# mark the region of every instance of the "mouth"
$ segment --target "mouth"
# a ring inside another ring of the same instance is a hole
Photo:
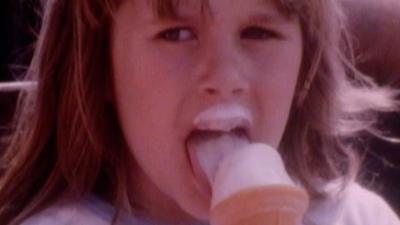
[[[188,142],[192,142],[197,143],[205,141],[212,139],[215,139],[227,134],[241,138],[245,138],[248,140],[250,140],[249,132],[247,128],[243,127],[236,127],[228,131],[222,130],[195,129],[191,131],[186,139],[186,147],[188,143]]]
[[[185,147],[189,163],[195,178],[201,191],[210,197],[212,190],[211,186],[213,182],[214,176],[220,161],[229,154],[242,147],[250,142],[250,129],[252,125],[252,119],[251,112],[247,108],[237,104],[219,104],[208,108],[197,115],[193,122],[193,127],[189,131],[185,141]]]
[[[228,154],[241,146],[244,142],[248,143],[250,139],[249,138],[248,131],[243,127],[236,127],[229,131],[215,130],[210,130],[194,129],[187,137],[185,142],[186,152],[192,172],[196,179],[199,190],[209,197],[212,195],[212,185],[214,178],[214,174],[218,167],[220,161]],[[244,140],[239,142],[234,140]]]

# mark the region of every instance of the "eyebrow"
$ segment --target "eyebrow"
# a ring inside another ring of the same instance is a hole
[[[277,12],[274,10],[259,10],[263,7],[261,5],[266,4],[265,0],[260,0],[260,4],[260,9],[251,13],[247,16],[246,20],[252,23],[259,24],[279,24],[286,23],[290,21],[290,17],[284,15],[280,10],[276,8]],[[160,22],[190,22],[196,20],[194,16],[190,14],[179,12],[178,8],[167,4],[169,7],[160,8],[160,7],[153,8],[153,17],[150,22],[152,24],[156,24]],[[214,16],[212,10],[209,5],[207,1],[202,1],[200,11],[201,17],[210,17],[211,21]]]
[[[258,13],[260,14],[255,14],[250,16],[248,20],[252,23],[259,24],[273,23],[278,24],[286,23],[290,20],[282,15],[274,15],[270,13]]]
[[[256,14],[252,14],[248,17],[247,21],[251,23],[258,24],[281,24],[286,23],[291,20],[282,15],[277,15],[269,13],[258,13]],[[164,17],[160,17],[156,16],[149,22],[152,24],[156,24],[163,21],[168,22],[188,22],[193,21],[195,20],[193,16],[187,15],[177,14],[173,16]]]
[[[155,25],[159,24],[160,22],[162,23],[177,22],[175,23],[186,22],[192,22],[196,20],[193,17],[189,16],[177,15],[173,15],[175,16],[162,17],[154,16],[150,21],[149,20],[150,24]]]
[[[153,10],[153,14],[156,18],[154,19],[160,21],[160,20],[179,21],[183,21],[187,20],[191,17],[189,16],[184,16],[180,14],[179,9],[179,5],[180,1],[178,0],[172,1],[174,0],[161,0],[155,1],[153,0]],[[200,12],[203,17],[206,13],[210,14],[211,11],[210,6],[208,0],[200,0]]]

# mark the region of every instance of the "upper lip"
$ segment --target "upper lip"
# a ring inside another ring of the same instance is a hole
[[[250,110],[242,105],[236,104],[219,104],[210,107],[200,112],[195,118],[193,122],[193,128],[191,134],[195,131],[205,131],[228,132],[237,131],[244,132],[247,137],[250,138],[250,130],[252,126],[253,122]]]

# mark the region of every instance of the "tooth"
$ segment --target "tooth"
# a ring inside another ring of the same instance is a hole
[[[193,124],[197,129],[206,130],[215,130],[228,132],[238,127],[245,128],[250,127],[252,120],[250,111],[246,108],[240,105],[236,104],[219,104],[213,106],[202,112],[196,117]]]

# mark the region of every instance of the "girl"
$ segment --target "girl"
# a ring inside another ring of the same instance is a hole
[[[37,82],[37,89],[23,93],[13,140],[2,158],[2,174],[0,186],[0,220],[2,224],[187,224],[208,223],[211,196],[215,190],[216,169],[208,164],[230,157],[230,149],[240,144],[266,144],[279,152],[279,157],[265,157],[267,170],[275,172],[265,182],[275,177],[278,183],[287,182],[304,188],[310,197],[311,203],[302,218],[302,224],[345,225],[378,224],[387,225],[400,224],[397,218],[383,200],[354,183],[358,162],[356,154],[349,144],[349,140],[362,132],[377,132],[374,127],[376,112],[394,110],[393,92],[379,87],[352,68],[349,58],[351,51],[347,44],[340,7],[335,0],[264,0],[155,1],[151,0],[48,0],[37,48],[27,78]],[[279,165],[282,158],[285,168]]]

